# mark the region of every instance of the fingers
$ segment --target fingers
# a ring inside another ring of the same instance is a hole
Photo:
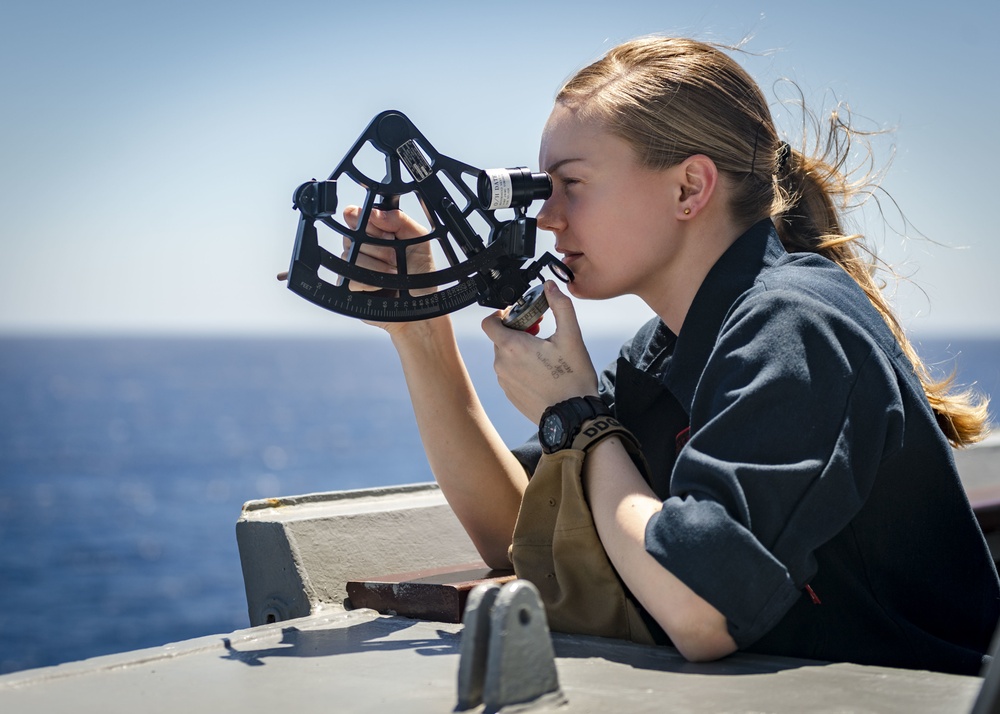
[[[370,223],[401,239],[416,238],[427,234],[428,230],[405,212],[397,210],[384,211],[373,208]]]
[[[365,234],[372,237],[388,240],[396,238],[404,239],[418,237],[427,234],[427,230],[414,221],[406,214],[398,210],[386,211],[372,208],[365,230]],[[383,272],[395,272],[398,263],[396,250],[390,246],[382,246],[363,243],[360,247],[361,253],[375,259],[375,264],[368,265],[362,264],[370,261],[359,259],[358,265]],[[361,208],[353,205],[345,208],[343,214],[347,225],[353,230],[357,230],[361,216]],[[353,241],[346,234],[343,238],[343,252],[342,257],[346,260],[352,249]],[[378,262],[391,266],[392,270],[388,270]]]
[[[349,261],[361,268],[379,272],[393,274],[397,273],[397,254],[394,248],[387,246],[380,246],[363,242],[357,247],[358,255],[351,259],[355,243],[344,234],[342,259]],[[376,238],[391,239],[395,237],[393,233],[379,226],[379,221],[383,221],[385,212],[373,209],[366,228],[366,234]],[[347,206],[343,213],[347,225],[354,230],[357,229],[361,216],[361,209],[357,206]],[[362,284],[356,281],[349,281],[348,288],[353,292],[377,291],[379,287]]]
[[[397,266],[397,252],[395,248],[390,246],[381,246],[361,241],[358,250],[359,254],[356,262],[361,267],[384,272],[396,272]],[[343,235],[343,247],[342,258],[349,261],[352,254],[354,243],[349,237]]]
[[[407,214],[399,210],[384,210],[372,208],[365,230],[366,235],[381,238],[388,238],[397,237],[403,239],[414,238],[428,234],[428,230]],[[357,230],[361,215],[361,208],[354,205],[345,207],[343,215],[348,226],[353,230]]]
[[[390,274],[394,275],[398,273],[396,252],[393,248],[384,246],[376,246],[363,242],[358,245],[357,255],[353,255],[352,241],[345,238],[342,259],[351,263],[358,268],[369,270],[374,272]],[[348,289],[353,292],[368,292],[380,290],[379,287],[362,283],[351,279],[348,283]]]
[[[403,239],[421,237],[429,232],[406,214],[398,210],[384,210],[372,208],[365,230],[366,235],[387,240],[398,238]],[[377,272],[398,274],[398,252],[393,246],[372,244],[360,240],[357,249],[357,256],[353,256],[354,242],[344,234],[341,258],[361,268]],[[407,267],[413,272],[425,272],[434,268],[426,246],[419,249],[428,254],[421,259],[407,260]],[[354,205],[346,206],[343,212],[345,223],[353,230],[357,230],[362,214],[361,207]],[[350,291],[377,291],[379,287],[362,284],[356,281],[349,281]],[[276,276],[279,281],[288,281],[288,271],[281,271]],[[432,289],[418,292],[432,292]]]
[[[582,336],[578,321],[572,301],[566,294],[562,292],[555,281],[550,280],[545,283],[545,296],[556,323],[556,332],[559,336],[575,341],[582,342]]]
[[[574,308],[570,299],[560,291],[553,281],[547,281],[544,286],[546,299],[556,321],[555,330],[572,339],[582,339]],[[510,328],[503,324],[503,319],[512,308],[489,315],[482,321],[482,329],[496,345],[511,338],[519,332],[536,337],[540,331],[540,324],[545,318],[544,313],[534,325],[522,331]],[[553,341],[557,339],[558,335],[554,333],[548,340]],[[565,327],[560,326],[565,323]]]
[[[553,312],[557,322],[556,330],[550,337],[543,339],[503,326],[501,312],[494,313],[482,320],[482,327],[486,335],[494,344],[494,369],[500,386],[511,403],[531,421],[536,422],[546,407],[572,397],[597,393],[597,376],[585,346],[579,336],[579,328],[569,299],[556,289],[553,293],[555,308]]]
[[[350,236],[344,234],[342,258],[358,267],[378,272],[398,274],[401,260],[405,260],[407,274],[431,272],[435,269],[430,244],[424,241],[405,247],[405,258],[400,251],[400,246],[378,244],[362,241],[356,247]],[[417,238],[428,235],[428,230],[405,213],[397,209],[387,210],[372,208],[365,224],[365,235],[388,241],[396,239],[403,240]],[[361,207],[354,205],[345,207],[343,213],[346,224],[353,230],[357,230],[363,217]],[[364,285],[352,279],[348,288],[353,291],[372,291],[380,288]],[[411,295],[420,296],[434,292],[436,288],[429,287],[411,291]]]
[[[499,347],[507,341],[517,339],[521,332],[507,327],[502,323],[502,318],[505,312],[497,311],[484,318],[481,324],[482,329],[489,339],[493,342],[495,346]]]

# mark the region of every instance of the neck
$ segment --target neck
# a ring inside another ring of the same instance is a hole
[[[734,223],[724,212],[707,210],[687,221],[681,222],[678,232],[678,251],[676,257],[657,279],[656,283],[639,295],[656,313],[664,323],[675,335],[679,335],[693,300],[708,273],[718,260],[745,230]]]

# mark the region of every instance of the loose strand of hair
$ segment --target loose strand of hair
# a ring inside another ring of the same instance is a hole
[[[879,194],[887,196],[897,211],[902,212],[882,185],[886,167],[876,170],[870,138],[884,132],[864,132],[852,127],[849,109],[845,121],[839,108],[830,114],[825,132],[815,123],[814,150],[808,154],[793,150],[787,171],[780,181],[773,216],[780,235],[788,250],[817,252],[838,263],[858,284],[884,320],[911,364],[942,431],[953,446],[962,447],[981,440],[989,434],[988,398],[969,389],[955,389],[955,373],[937,380],[919,355],[884,293],[888,281],[881,279],[885,274],[898,281],[901,276],[882,260],[861,234],[848,234],[841,229],[842,215],[857,208],[873,197],[880,214],[882,210]],[[854,167],[849,164],[854,144],[859,139],[864,141],[865,159]],[[807,113],[803,108],[803,139],[807,138]]]

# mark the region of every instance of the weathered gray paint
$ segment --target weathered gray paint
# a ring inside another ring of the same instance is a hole
[[[516,580],[506,584],[500,590],[491,613],[489,643],[483,693],[483,702],[486,712],[493,712],[510,705],[538,701],[544,698],[553,703],[563,700],[554,659],[554,653],[545,613],[537,588],[527,580]]]
[[[562,701],[551,638],[544,609],[537,588],[527,580],[516,580],[502,586],[492,583],[479,584],[470,594],[463,619],[458,676],[457,710],[464,711],[482,704],[485,712],[491,713],[516,704]]]
[[[490,635],[490,622],[493,606],[499,593],[499,587],[482,583],[471,591],[463,615],[457,690],[457,710],[464,711],[478,706],[483,700],[483,690],[489,651]]]
[[[236,528],[251,626],[307,615],[323,605],[343,606],[347,580],[479,561],[478,553],[435,484],[394,487],[252,501],[245,504]]]
[[[461,626],[378,615],[372,610],[344,611],[332,608],[309,617],[127,654],[0,676],[0,713],[9,714],[61,713],[86,714],[163,714],[322,712],[440,714],[455,709]],[[968,712],[982,680],[945,674],[736,654],[716,663],[690,664],[671,648],[642,646],[616,640],[556,634],[552,637],[560,686],[569,704],[562,708],[544,707],[530,711],[559,711],[567,714],[612,712],[692,714],[752,712],[792,713],[865,712],[920,714]]]

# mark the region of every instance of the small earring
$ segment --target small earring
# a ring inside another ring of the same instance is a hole
[[[686,215],[690,215],[691,211],[691,209],[689,208],[685,208],[683,212],[685,216]]]

